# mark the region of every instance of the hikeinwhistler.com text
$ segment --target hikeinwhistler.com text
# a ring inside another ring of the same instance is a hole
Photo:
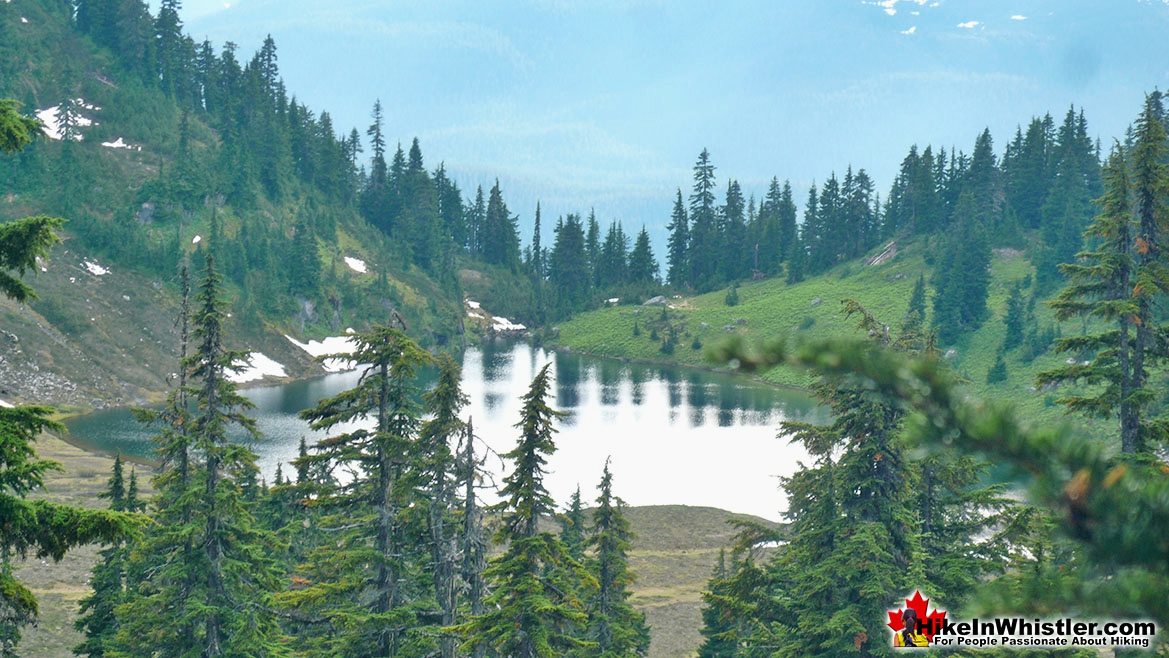
[[[1018,617],[999,617],[994,619],[959,621],[937,620],[931,644],[936,647],[1005,648],[1113,647],[1118,648],[1150,648],[1158,631],[1153,621],[1117,621],[1079,620],[1068,618],[1051,620],[1029,619]]]

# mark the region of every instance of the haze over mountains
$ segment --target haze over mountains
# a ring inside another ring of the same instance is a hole
[[[595,205],[600,217],[648,224],[660,244],[674,187],[687,185],[694,156],[704,146],[710,149],[722,181],[731,175],[757,196],[770,176],[790,177],[797,190],[851,164],[866,167],[884,192],[909,144],[926,141],[969,150],[978,131],[989,124],[999,151],[1018,123],[1049,110],[1058,115],[1071,103],[1084,106],[1092,132],[1106,143],[1123,131],[1144,90],[1169,85],[1169,6],[1160,0],[1104,2],[1019,0],[838,2],[748,0],[717,10],[704,3],[644,1],[602,3],[546,0],[512,3],[394,3],[357,0],[188,0],[184,12],[192,36],[235,41],[247,49],[271,32],[278,42],[281,70],[289,87],[314,108],[332,111],[337,128],[366,127],[375,96],[384,99],[392,141],[419,135],[428,156],[445,160],[465,188],[499,177],[523,228],[529,227],[537,198],[549,217]]]

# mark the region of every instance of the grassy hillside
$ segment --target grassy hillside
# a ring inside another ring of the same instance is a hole
[[[896,254],[885,262],[870,266],[865,258],[839,266],[822,275],[789,286],[778,278],[742,284],[738,289],[740,301],[735,307],[726,305],[727,290],[670,299],[663,318],[663,307],[623,305],[582,314],[558,326],[557,346],[604,356],[707,366],[703,348],[735,333],[757,341],[783,335],[794,337],[857,336],[856,322],[843,318],[841,300],[856,299],[885,323],[896,327],[905,314],[915,281],[923,273],[929,282],[931,268],[926,259],[930,246],[922,239],[896,246]],[[1003,317],[1011,286],[1033,276],[1034,269],[1026,254],[1013,250],[995,250],[988,303],[991,314],[979,329],[954,344],[941,346],[953,368],[968,379],[971,392],[985,399],[1011,400],[1028,417],[1047,422],[1063,417],[1063,408],[1055,404],[1056,392],[1036,390],[1033,385],[1036,373],[1062,363],[1065,357],[1048,352],[1027,363],[1019,347],[1007,352],[1008,380],[991,386],[985,381],[1006,332]],[[810,382],[808,374],[781,367],[762,374],[764,380],[781,385],[803,387]],[[1040,298],[1034,306],[1035,324],[1044,328],[1053,325],[1053,316]],[[673,354],[663,353],[660,339],[667,334],[666,323],[680,332]],[[1063,332],[1080,331],[1079,323],[1064,323]],[[650,335],[656,330],[659,341]]]

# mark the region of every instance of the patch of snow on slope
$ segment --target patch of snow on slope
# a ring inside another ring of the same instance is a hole
[[[526,326],[522,324],[512,322],[507,318],[495,316],[493,320],[492,330],[497,331],[522,331],[526,330]]]
[[[102,142],[101,146],[116,149],[121,149],[141,151],[142,147],[126,143],[120,136],[119,138],[112,142]]]
[[[348,267],[353,271],[364,274],[367,273],[367,267],[365,262],[361,259],[345,256],[344,260]]]
[[[57,105],[36,112],[37,118],[43,123],[43,133],[51,139],[62,140],[61,127],[61,107]],[[92,111],[99,111],[100,107],[86,102],[82,97],[74,100],[74,110],[71,117],[76,127],[81,128],[98,124],[92,119],[81,114],[77,108]],[[83,136],[79,133],[73,136],[74,141],[82,141]]]
[[[0,408],[14,408],[14,405],[11,404],[1,399],[0,400]]]
[[[244,383],[264,378],[265,376],[286,377],[284,366],[259,352],[251,352],[244,360],[236,361],[226,375],[229,380],[235,383]]]
[[[356,349],[356,345],[350,336],[340,336],[328,337],[320,341],[311,340],[306,343],[302,343],[289,335],[284,336],[295,345],[314,357],[337,354],[352,354]],[[358,365],[350,360],[345,359],[330,358],[321,361],[322,368],[328,372],[341,372],[355,369]]]
[[[192,240],[192,244],[196,244],[200,243],[202,239],[200,235],[196,235]]]
[[[110,270],[93,261],[85,260],[83,262],[84,267],[94,276],[103,276],[111,272]]]

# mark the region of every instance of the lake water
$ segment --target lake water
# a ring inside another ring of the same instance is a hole
[[[776,477],[792,473],[804,452],[776,434],[781,419],[823,421],[827,414],[806,395],[763,385],[743,377],[678,367],[642,365],[541,349],[518,343],[490,345],[467,350],[463,356],[463,387],[471,401],[462,414],[473,419],[476,434],[485,444],[476,447],[504,454],[514,446],[522,396],[538,369],[552,361],[555,385],[554,407],[569,414],[558,423],[557,451],[550,460],[546,486],[562,506],[579,483],[585,501],[591,503],[606,458],[611,458],[615,492],[630,505],[683,504],[716,507],[777,520],[784,505]],[[257,406],[253,412],[263,436],[252,445],[269,480],[277,465],[295,457],[300,436],[312,443],[324,436],[311,431],[296,413],[353,385],[361,374],[355,371],[281,385],[246,389],[243,393]],[[136,422],[127,409],[110,409],[67,420],[73,442],[102,450],[143,457],[153,455],[152,430]],[[490,457],[487,466],[497,480],[509,469],[498,457]]]

